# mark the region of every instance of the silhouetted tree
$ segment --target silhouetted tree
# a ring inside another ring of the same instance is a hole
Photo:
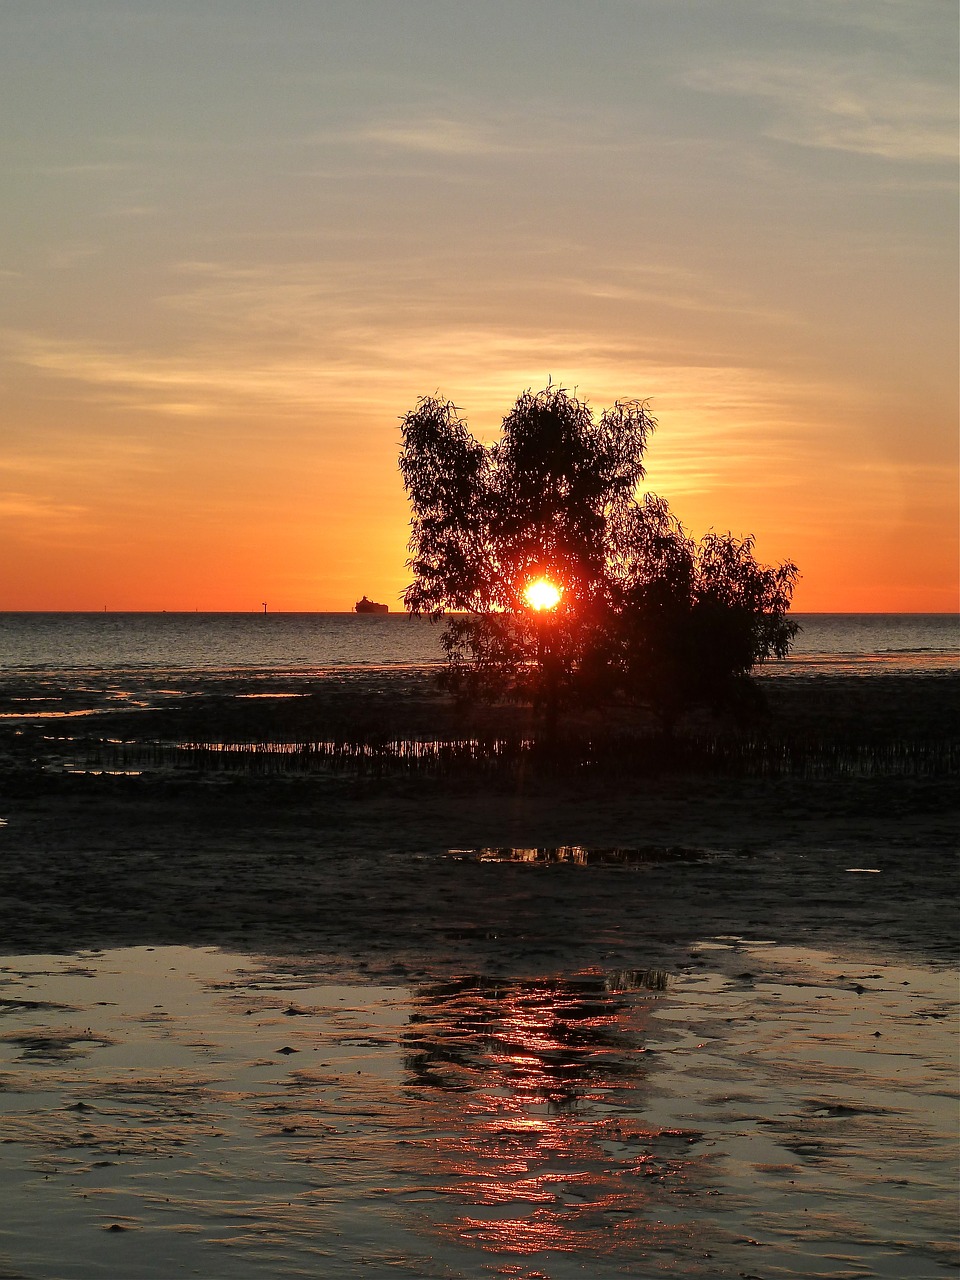
[[[445,682],[459,697],[509,697],[530,701],[552,717],[562,701],[627,697],[649,704],[668,723],[688,704],[730,702],[741,692],[751,668],[770,656],[784,656],[798,627],[786,618],[798,570],[790,563],[772,569],[755,562],[752,539],[710,533],[699,544],[689,538],[662,498],[638,497],[645,447],[656,423],[641,400],[618,402],[595,419],[587,404],[552,385],[539,393],[524,392],[504,421],[500,440],[488,449],[475,440],[453,404],[427,397],[403,418],[400,467],[413,509],[410,566],[415,576],[404,598],[412,612],[447,616],[442,641],[447,658]],[[553,583],[561,594],[554,607],[536,610],[524,593],[539,578]]]

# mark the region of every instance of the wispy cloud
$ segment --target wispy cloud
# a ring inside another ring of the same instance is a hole
[[[387,121],[372,123],[357,130],[353,136],[356,141],[373,143],[406,151],[416,151],[449,155],[476,156],[504,150],[508,146],[506,138],[498,135],[498,131],[488,125],[441,117],[427,117],[408,121]]]
[[[588,277],[569,279],[569,288],[584,296],[667,308],[678,311],[716,316],[739,316],[754,319],[767,324],[797,324],[797,317],[785,308],[759,306],[747,292],[707,278],[704,273],[661,264],[627,264],[618,262],[594,268]]]
[[[11,335],[10,344],[17,362],[44,374],[73,381],[87,389],[87,396],[115,406],[186,417],[204,414],[235,420],[241,416],[296,415],[313,429],[316,414],[347,408],[362,417],[376,416],[392,422],[410,398],[439,387],[444,395],[467,392],[482,429],[494,429],[520,388],[565,378],[603,403],[625,396],[648,395],[671,417],[673,439],[701,448],[703,427],[711,422],[727,448],[735,452],[762,427],[763,441],[750,447],[773,452],[800,420],[788,407],[828,393],[806,380],[790,384],[768,371],[728,365],[678,363],[674,352],[642,340],[550,329],[523,332],[499,326],[406,324],[389,330],[353,328],[322,354],[285,350],[253,358],[235,345],[162,355],[23,334]]]
[[[84,514],[86,509],[81,505],[66,503],[25,492],[0,490],[0,519],[33,520],[47,522],[69,520]]]
[[[767,137],[804,146],[853,152],[896,160],[922,162],[955,160],[957,152],[955,100],[951,87],[899,74],[872,62],[832,59],[808,64],[743,61],[689,72],[682,79],[687,86],[705,92],[763,100],[772,106],[772,115],[762,130]]]
[[[706,323],[720,316],[765,332],[772,326],[794,326],[800,322],[788,308],[764,305],[739,284],[679,265],[651,260],[625,263],[563,241],[554,244],[532,237],[517,240],[508,256],[496,244],[472,243],[470,254],[455,248],[364,256],[362,244],[342,259],[257,265],[195,261],[179,266],[184,287],[161,301],[236,344],[256,345],[258,352],[363,350],[376,366],[396,334],[417,333],[425,341],[427,358],[454,333],[477,329],[502,332],[508,344],[521,332],[544,349],[553,349],[559,335],[594,329],[601,344],[611,332],[642,329],[663,353],[693,346],[703,358],[705,334],[691,341],[688,324],[693,316]],[[451,292],[448,282],[453,271],[459,275],[460,289]],[[584,313],[585,300],[593,312],[588,320]],[[556,266],[544,271],[544,261]]]
[[[478,158],[500,156],[567,155],[584,147],[593,152],[633,150],[638,140],[624,131],[623,113],[581,102],[575,111],[557,101],[533,99],[513,106],[494,106],[489,103],[463,104],[450,109],[370,118],[358,124],[346,124],[342,129],[313,135],[313,143],[368,146],[398,153],[419,153],[425,155]]]

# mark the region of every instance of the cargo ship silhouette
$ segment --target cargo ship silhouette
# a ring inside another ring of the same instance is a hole
[[[354,606],[356,613],[371,614],[385,614],[389,612],[389,608],[387,604],[378,603],[370,600],[364,595]]]

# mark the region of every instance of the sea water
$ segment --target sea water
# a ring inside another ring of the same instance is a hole
[[[404,614],[364,615],[337,613],[6,613],[0,613],[0,673],[110,671],[219,671],[240,670],[315,671],[327,668],[410,667],[442,662],[441,628],[427,619]],[[955,614],[795,614],[801,628],[789,659],[770,668],[858,673],[882,669],[912,671],[941,670],[955,666],[960,648],[960,617]]]

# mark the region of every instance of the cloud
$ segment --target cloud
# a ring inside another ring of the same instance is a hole
[[[52,521],[70,520],[85,513],[86,508],[75,504],[65,503],[24,492],[10,491],[0,491],[0,519]]]
[[[592,153],[637,149],[637,138],[623,133],[623,113],[581,102],[574,109],[551,100],[531,99],[516,107],[491,107],[489,103],[476,103],[463,109],[374,118],[339,130],[314,134],[308,141],[324,145],[371,146],[400,153],[453,157],[564,155],[586,148]]]
[[[671,418],[671,436],[680,445],[689,435],[690,447],[702,447],[702,431],[709,426],[734,454],[761,430],[764,438],[749,447],[772,453],[793,433],[807,403],[837,392],[806,380],[790,382],[768,371],[729,364],[683,362],[667,344],[659,348],[648,339],[539,328],[526,331],[491,325],[422,322],[385,328],[357,326],[328,338],[324,353],[285,347],[270,353],[258,348],[256,357],[234,343],[177,353],[155,354],[26,334],[10,335],[15,361],[40,373],[74,381],[86,389],[87,397],[110,406],[192,419],[299,418],[312,431],[318,414],[342,413],[392,422],[419,394],[435,390],[465,398],[466,411],[476,413],[481,431],[494,430],[517,393],[527,386],[543,386],[550,376],[575,386],[601,404],[632,395],[652,395],[654,413],[662,408]]]
[[[495,130],[481,125],[439,117],[434,117],[402,122],[372,123],[358,130],[354,136],[358,141],[369,142],[396,149],[450,155],[474,156],[493,153],[504,149],[505,141],[497,138]]]
[[[179,265],[184,288],[161,299],[164,305],[194,318],[221,340],[256,348],[258,355],[323,351],[329,356],[349,348],[366,351],[374,365],[380,366],[382,349],[398,334],[417,333],[426,343],[427,356],[459,331],[502,332],[509,346],[521,333],[545,350],[563,349],[570,334],[596,330],[599,343],[614,332],[641,327],[662,353],[696,347],[699,358],[704,354],[705,334],[690,340],[690,317],[725,317],[767,331],[800,323],[789,308],[759,304],[741,284],[712,277],[707,271],[656,261],[626,263],[603,256],[599,262],[575,244],[532,236],[517,240],[506,257],[495,243],[473,242],[469,254],[437,245],[430,254],[414,251],[311,262],[288,262],[265,266],[195,261]],[[454,272],[460,280],[460,290],[450,290],[448,282]],[[725,330],[721,344],[725,353],[731,347]],[[645,318],[640,327],[634,323],[638,313]],[[557,266],[544,271],[544,259]],[[592,309],[585,317],[584,302]]]
[[[378,389],[388,385],[397,372],[370,358],[375,346],[372,336],[366,346],[358,341],[324,358],[309,353],[259,354],[231,345],[185,352],[158,354],[49,338],[33,334],[6,334],[13,361],[38,372],[71,381],[86,389],[86,399],[113,409],[130,409],[188,419],[206,418],[208,423],[227,416],[234,422],[244,416],[260,417],[294,413],[301,416],[349,404],[358,409],[381,409]]]
[[[617,262],[609,265],[595,267],[589,277],[573,278],[566,283],[570,289],[583,296],[637,304],[662,306],[673,310],[715,316],[739,316],[760,321],[764,324],[797,324],[798,317],[783,307],[759,306],[744,289],[711,280],[702,271],[696,272],[686,268],[645,263],[639,265]]]
[[[742,62],[685,73],[683,81],[688,87],[704,92],[761,100],[772,105],[773,115],[763,128],[764,136],[804,146],[860,153],[895,160],[918,162],[954,161],[956,156],[956,117],[952,91],[945,85],[896,73],[870,62],[831,60],[808,65]]]

